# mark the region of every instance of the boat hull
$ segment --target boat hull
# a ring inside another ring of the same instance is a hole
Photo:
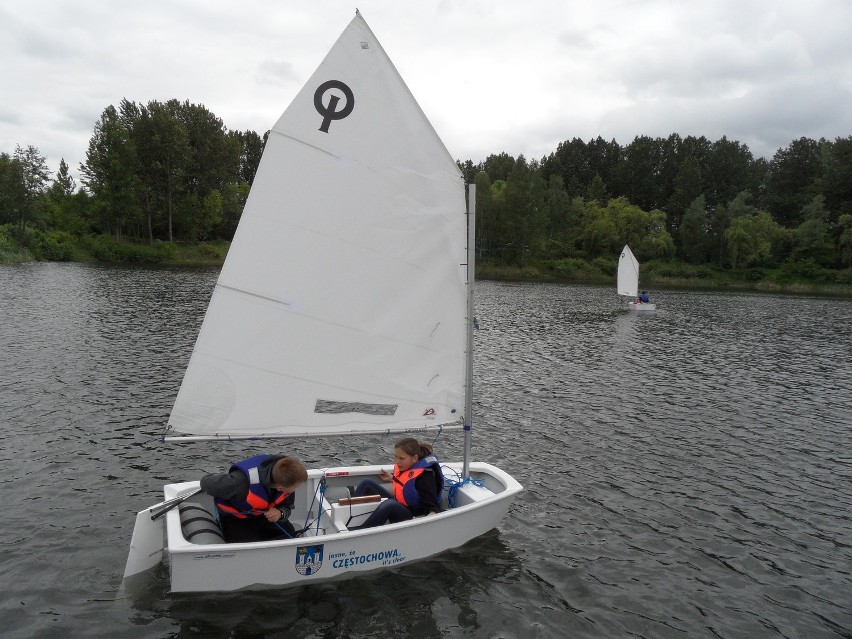
[[[641,303],[631,302],[628,304],[628,308],[633,311],[640,312],[655,311],[657,306],[653,303]]]
[[[228,591],[257,588],[294,586],[337,580],[411,563],[460,546],[494,528],[506,513],[515,496],[523,487],[508,474],[489,464],[470,463],[470,475],[483,486],[467,484],[456,493],[457,505],[440,513],[399,523],[360,530],[348,530],[346,524],[354,509],[360,513],[352,525],[366,517],[365,509],[375,508],[376,504],[364,504],[354,507],[338,505],[332,494],[367,477],[375,478],[382,467],[351,467],[309,471],[309,480],[305,488],[296,493],[297,505],[289,519],[299,528],[305,520],[317,519],[317,504],[322,503],[323,517],[299,538],[255,543],[193,543],[186,539],[178,510],[174,509],[166,515],[166,549],[172,592]],[[197,487],[197,482],[165,485],[164,492],[167,500]],[[324,474],[328,488],[323,502],[315,498],[316,488]],[[442,464],[447,476],[461,472],[461,464]]]

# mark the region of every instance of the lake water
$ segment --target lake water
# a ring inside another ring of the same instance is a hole
[[[462,548],[407,567],[334,584],[252,593],[171,595],[162,570],[144,592],[131,598],[119,589],[136,510],[161,500],[161,484],[223,470],[232,460],[270,449],[249,443],[168,445],[159,441],[218,271],[212,270],[150,270],[50,264],[0,266],[0,453],[3,493],[0,634],[4,637],[440,637],[531,638],[592,637],[852,637],[852,300],[766,295],[657,291],[655,314],[630,314],[612,288],[479,282],[477,290],[475,457],[507,469],[525,485],[525,491],[498,528]],[[351,441],[338,438],[294,441],[284,448],[316,467],[337,463],[388,463],[396,436]],[[443,434],[434,444],[445,458],[460,457],[461,434]]]

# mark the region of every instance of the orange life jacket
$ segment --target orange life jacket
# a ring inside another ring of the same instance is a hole
[[[269,508],[281,504],[290,493],[280,493],[275,499],[270,499],[268,491],[259,478],[259,467],[262,462],[270,458],[270,455],[258,455],[246,460],[233,464],[228,471],[239,470],[245,474],[250,483],[246,497],[241,500],[229,500],[215,499],[216,506],[222,511],[239,518],[246,518],[250,516],[262,516]]]
[[[394,499],[409,508],[418,509],[423,507],[422,501],[416,487],[416,480],[422,473],[431,468],[440,479],[438,496],[440,500],[443,482],[443,478],[437,458],[432,454],[419,460],[406,471],[400,472],[398,466],[394,465],[393,478]]]
[[[394,499],[402,504],[406,506],[412,506],[406,498],[406,491],[411,498],[411,489],[408,491],[405,490],[406,485],[411,482],[413,486],[417,477],[424,472],[425,468],[412,468],[401,473],[395,464],[393,474],[393,479]]]

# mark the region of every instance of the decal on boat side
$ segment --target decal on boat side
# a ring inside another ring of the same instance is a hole
[[[406,557],[400,554],[398,548],[394,548],[383,551],[358,555],[356,550],[351,550],[347,553],[344,552],[331,554],[329,558],[332,562],[332,568],[339,569],[346,569],[357,566],[368,564],[376,564],[382,566],[388,566],[400,563],[406,561]]]
[[[295,568],[298,573],[304,576],[309,576],[314,574],[320,570],[323,560],[324,544],[300,546],[296,547]]]
[[[204,553],[204,554],[193,555],[193,560],[218,559],[222,559],[233,558],[237,553]]]

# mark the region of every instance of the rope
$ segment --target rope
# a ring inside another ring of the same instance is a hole
[[[448,506],[451,509],[456,507],[456,494],[459,489],[468,483],[479,487],[485,487],[485,480],[469,477],[455,481],[447,478],[445,473],[444,487],[447,492]],[[456,477],[460,477],[457,471],[453,471],[456,475]],[[442,471],[445,469],[442,466]]]
[[[323,475],[313,495],[312,500],[307,510],[305,522],[302,532],[306,531],[315,522],[309,520],[310,514],[312,511],[314,503],[316,503],[317,495],[321,494],[320,501],[318,508],[318,515],[315,520],[317,524],[317,534],[319,533],[320,521],[323,512],[322,505],[322,496],[324,496],[326,486],[325,475]]]
[[[432,443],[432,447],[434,451],[435,445],[436,443],[442,434],[443,432],[443,425],[439,425],[435,438]]]
[[[316,522],[316,535],[319,536],[320,524],[321,519],[323,512],[322,504],[325,492],[326,492],[326,480],[324,474],[320,481],[318,489],[320,496],[320,503],[318,509],[318,516]],[[316,490],[315,493],[316,496]]]

